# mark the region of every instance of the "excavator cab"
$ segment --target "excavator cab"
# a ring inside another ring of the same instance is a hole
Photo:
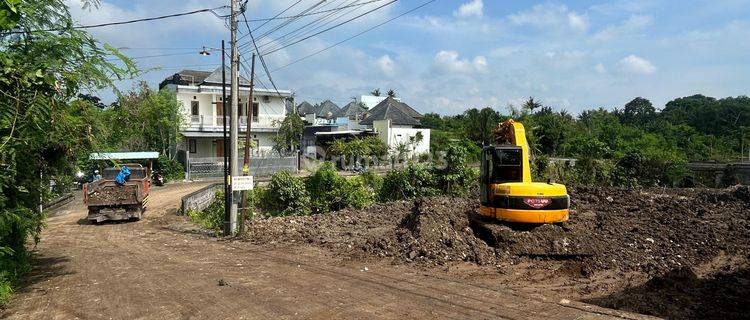
[[[482,149],[480,180],[480,215],[507,222],[540,224],[562,222],[568,220],[569,208],[569,197],[564,185],[552,183],[531,182],[528,148],[525,137],[525,131],[522,124],[509,120],[499,125],[495,132],[499,146],[486,146]]]

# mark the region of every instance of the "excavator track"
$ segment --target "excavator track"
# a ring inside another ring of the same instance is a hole
[[[489,245],[496,248],[501,252],[506,252],[512,255],[556,259],[567,259],[581,257],[592,256],[594,251],[584,241],[567,230],[565,223],[549,224],[517,224],[502,222],[475,213],[469,216],[470,225],[475,234]]]

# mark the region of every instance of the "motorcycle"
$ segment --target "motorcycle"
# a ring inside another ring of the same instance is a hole
[[[165,182],[165,179],[161,172],[157,170],[154,170],[152,174],[152,180],[155,185],[159,186],[163,186]]]

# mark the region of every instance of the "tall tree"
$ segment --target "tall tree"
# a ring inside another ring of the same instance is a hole
[[[295,114],[288,114],[281,123],[277,135],[273,138],[274,142],[274,150],[280,153],[290,152],[299,149],[304,127],[304,123],[300,117]]]
[[[380,96],[381,94],[381,92],[379,88],[377,88],[370,92],[371,95],[376,96]]]
[[[5,0],[0,2],[0,97],[0,303],[10,291],[9,286],[28,266],[28,253],[25,247],[29,236],[37,237],[43,224],[43,214],[39,210],[40,203],[49,196],[49,180],[72,171],[75,158],[90,151],[89,134],[84,111],[70,101],[82,90],[92,91],[111,85],[113,80],[132,75],[135,71],[132,63],[115,49],[99,43],[84,31],[70,28],[74,25],[64,0]],[[114,65],[113,56],[125,62],[124,68]]]
[[[645,98],[637,97],[632,100],[625,105],[622,111],[617,114],[619,116],[622,123],[635,126],[640,128],[644,128],[649,125],[652,121],[656,119],[656,111],[651,102]]]
[[[394,89],[389,89],[387,92],[387,96],[393,98],[397,97],[396,96],[396,93]]]

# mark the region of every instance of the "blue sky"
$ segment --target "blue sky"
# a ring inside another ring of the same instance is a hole
[[[583,110],[598,107],[617,108],[638,95],[648,98],[659,108],[673,98],[700,93],[717,97],[747,95],[750,85],[750,0],[688,1],[637,0],[631,1],[542,1],[438,0],[425,7],[323,53],[271,73],[279,88],[294,91],[298,101],[319,102],[328,98],[342,106],[353,97],[368,92],[374,88],[395,89],[400,97],[419,111],[455,114],[472,107],[492,107],[505,112],[509,104],[519,104],[530,95],[557,109],[565,109],[576,114]],[[128,90],[136,80],[144,80],[155,87],[161,79],[181,69],[211,70],[221,61],[218,53],[207,57],[196,54],[202,46],[219,47],[221,39],[229,39],[224,22],[209,14],[200,15],[108,28],[91,29],[91,33],[100,41],[119,47],[130,56],[145,70],[139,79],[117,82],[119,90]],[[74,18],[82,24],[125,20],[224,5],[229,1],[165,0],[104,0],[98,9],[83,11],[78,0],[68,0]],[[402,0],[337,29],[266,56],[269,68],[273,70],[417,6],[425,0]],[[247,13],[249,19],[273,16],[297,0],[250,0]],[[315,18],[309,17],[259,41],[270,41]],[[319,10],[356,2],[358,0],[328,0]],[[287,13],[298,13],[319,0],[304,0]],[[361,7],[353,12],[362,13],[388,1],[379,1]],[[113,100],[113,93],[103,90],[100,94],[107,101]],[[256,36],[278,23],[273,22],[258,30]],[[160,57],[145,56],[174,54]]]

